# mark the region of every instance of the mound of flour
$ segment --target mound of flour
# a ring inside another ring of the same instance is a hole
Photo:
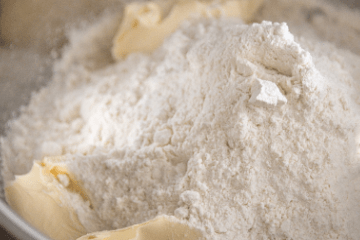
[[[78,38],[69,47],[63,58],[57,65],[53,82],[33,96],[29,106],[23,108],[20,117],[12,122],[7,136],[1,139],[4,178],[7,183],[14,179],[14,175],[28,173],[35,159],[39,160],[46,156],[66,155],[68,169],[81,181],[89,196],[91,203],[84,203],[80,196],[69,194],[66,199],[77,211],[81,222],[89,232],[120,228],[149,220],[160,214],[173,215],[204,231],[209,239],[360,239],[360,233],[355,224],[360,221],[359,192],[360,152],[360,97],[359,75],[360,57],[326,43],[294,38],[285,23],[262,22],[246,25],[236,20],[209,20],[186,23],[166,40],[163,45],[151,55],[133,54],[124,60],[99,70],[91,70],[88,60],[93,55],[80,51],[82,43]],[[86,37],[92,36],[94,46],[101,40],[107,42],[111,38],[109,20],[88,30]]]

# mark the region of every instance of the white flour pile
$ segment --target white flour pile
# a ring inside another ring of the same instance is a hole
[[[294,31],[301,35],[301,27],[308,26],[307,39],[295,37],[290,33],[286,23],[263,22],[247,25],[238,20],[213,20],[188,22],[168,38],[163,45],[151,55],[132,54],[124,60],[100,70],[91,70],[89,62],[96,64],[96,57],[103,58],[98,50],[110,43],[112,35],[111,19],[107,18],[97,25],[88,29],[86,34],[77,34],[56,68],[54,79],[48,86],[33,96],[29,106],[23,108],[21,116],[11,123],[11,130],[1,140],[4,179],[7,183],[17,174],[28,173],[34,160],[40,160],[45,156],[68,155],[68,167],[87,190],[93,209],[77,195],[69,195],[67,199],[78,212],[80,220],[88,232],[125,227],[151,219],[161,214],[173,215],[204,231],[208,239],[307,239],[360,239],[360,146],[360,56],[345,50],[338,50],[333,44],[319,41],[332,38],[316,30],[315,24],[293,20]],[[258,18],[269,20],[283,13],[266,4]],[[285,1],[274,1],[284,9],[297,9]],[[351,47],[352,39],[343,46],[359,54],[360,45]],[[89,53],[88,43],[96,44]],[[359,15],[352,13],[354,18],[360,19]],[[299,6],[298,17],[303,12]],[[326,12],[327,6],[320,11]]]

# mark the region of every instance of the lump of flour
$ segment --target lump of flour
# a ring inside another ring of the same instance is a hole
[[[270,81],[267,81],[259,79],[255,79],[254,83],[251,89],[251,97],[249,101],[249,103],[258,104],[256,105],[263,106],[281,106],[287,102],[287,100],[282,94],[276,84]]]
[[[8,183],[18,174],[24,174],[30,170],[34,159],[41,159],[52,154],[66,156],[65,165],[86,191],[91,205],[76,195],[70,193],[65,199],[77,212],[79,220],[88,232],[121,228],[149,220],[159,215],[173,216],[204,232],[208,239],[358,239],[360,235],[352,226],[353,216],[360,214],[360,209],[355,204],[358,195],[344,187],[353,180],[355,169],[360,169],[359,148],[360,87],[353,70],[343,63],[333,45],[296,40],[285,23],[264,22],[247,25],[235,20],[207,20],[186,23],[168,38],[161,47],[151,54],[130,54],[126,59],[101,70],[89,71],[80,63],[69,65],[67,56],[59,65],[53,82],[34,96],[29,106],[23,109],[20,117],[11,123],[11,129],[6,138],[2,138],[3,176]],[[360,56],[352,55],[354,61],[360,61]],[[353,203],[346,201],[349,197],[354,199]]]

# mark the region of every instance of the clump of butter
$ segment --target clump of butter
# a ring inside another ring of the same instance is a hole
[[[175,31],[183,21],[193,17],[216,18],[224,17],[222,16],[241,18],[246,22],[250,20],[256,11],[261,5],[264,0],[231,0],[218,2],[186,0],[182,0],[173,5],[169,13],[165,17],[164,4],[153,2],[138,2],[132,3],[126,6],[122,23],[113,41],[112,55],[116,60],[120,59],[133,52],[141,52],[150,53],[161,45],[165,38]]]
[[[75,210],[69,207],[61,200],[66,192],[71,192],[79,194],[85,201],[90,201],[86,193],[72,175],[66,168],[65,162],[66,158],[64,155],[60,157],[51,157],[45,158],[41,161],[34,162],[32,169],[27,175],[16,176],[15,182],[5,188],[6,199],[10,206],[22,217],[34,226],[53,239],[57,240],[70,239],[74,239],[85,240],[89,239],[108,240],[114,239],[131,240],[198,240],[203,238],[202,232],[185,224],[175,221],[175,217],[161,216],[147,222],[122,229],[111,231],[105,231],[88,234],[84,236],[87,232],[79,220]]]
[[[136,225],[123,229],[111,231],[105,231],[92,233],[79,238],[76,240],[120,240],[171,240],[199,240],[204,238],[202,232],[185,224],[175,221],[171,217],[163,216],[159,217],[144,223]]]
[[[10,185],[5,188],[5,193],[6,199],[10,206],[22,217],[34,226],[53,239],[57,240],[70,239],[75,239],[87,233],[86,230],[79,221],[75,210],[69,207],[61,200],[65,191],[78,193],[85,201],[89,201],[87,195],[81,188],[75,179],[68,173],[64,164],[61,164],[65,157],[53,157],[42,160],[44,161],[34,163],[32,169],[28,174],[16,177],[15,181]]]

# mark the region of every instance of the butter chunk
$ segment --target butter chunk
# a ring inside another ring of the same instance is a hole
[[[78,240],[121,240],[176,240],[199,240],[204,238],[202,232],[187,225],[173,220],[172,218],[164,216],[159,217],[154,219],[147,222],[129,227],[128,228],[111,231],[105,231],[88,234],[77,239]]]
[[[254,105],[265,107],[272,107],[279,106],[279,107],[287,103],[287,99],[286,98],[281,92],[275,83],[257,78],[253,84],[251,90],[251,97],[249,101],[249,103],[256,104]]]
[[[86,193],[82,189],[61,163],[63,157],[53,157],[51,158],[46,158],[41,162],[35,162],[31,170],[28,174],[19,176],[11,184],[5,188],[5,193],[6,199],[10,206],[22,217],[32,225],[53,239],[57,240],[70,239],[75,239],[87,233],[80,221],[74,209],[70,208],[62,201],[63,193],[60,189],[64,189],[65,191],[74,192],[80,194],[85,201],[88,200]]]
[[[139,52],[150,53],[161,45],[166,37],[175,31],[183,21],[190,19],[193,17],[218,18],[223,16],[241,18],[245,21],[249,21],[257,10],[261,5],[264,0],[230,0],[215,4],[210,1],[202,1],[186,0],[179,1],[171,7],[169,14],[165,15],[165,11],[166,5],[161,2],[136,2],[128,4],[125,8],[123,20],[119,29],[113,41],[112,56],[118,60],[133,52]]]

